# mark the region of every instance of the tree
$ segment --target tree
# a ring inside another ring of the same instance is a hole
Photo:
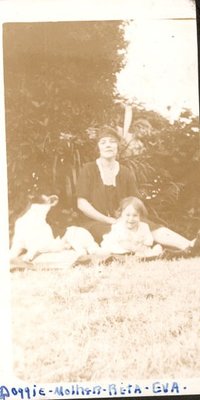
[[[6,121],[9,191],[9,200],[11,215],[11,221],[15,219],[18,212],[22,210],[27,202],[27,195],[39,191],[48,191],[57,193],[60,197],[61,203],[67,207],[72,205],[69,194],[74,191],[75,176],[80,164],[89,157],[87,135],[86,131],[89,126],[95,127],[104,123],[109,123],[112,117],[113,103],[116,81],[116,74],[123,67],[123,56],[119,50],[124,49],[126,44],[123,35],[123,23],[120,21],[31,23],[4,24],[4,57],[6,100]],[[89,148],[93,152],[93,147]]]

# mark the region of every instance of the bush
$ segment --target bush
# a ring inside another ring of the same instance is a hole
[[[77,173],[81,163],[90,157],[90,146],[85,146],[87,139],[85,132],[88,126],[99,125],[110,121],[112,107],[116,81],[116,74],[123,66],[123,55],[118,51],[125,48],[123,25],[121,21],[84,21],[80,22],[30,23],[4,24],[4,52],[7,148],[9,193],[10,225],[12,226],[17,216],[26,206],[29,194],[33,195],[37,192],[54,192],[60,195],[61,206],[68,208],[73,206],[74,187]]]
[[[152,124],[152,128],[148,135],[142,134],[135,133],[143,145],[143,150],[140,154],[124,156],[122,152],[122,160],[134,170],[137,178],[138,188],[141,196],[146,203],[151,217],[179,232],[191,238],[195,235],[200,226],[200,202],[199,163],[200,159],[199,140],[198,119],[187,112],[185,116],[184,112],[178,121],[172,125],[154,113],[154,118],[148,118]],[[148,111],[141,112],[139,116],[148,117]]]

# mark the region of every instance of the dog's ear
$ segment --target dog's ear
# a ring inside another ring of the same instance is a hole
[[[53,206],[57,204],[59,200],[58,196],[56,195],[50,195],[42,194],[40,197],[40,203],[47,204]]]
[[[59,197],[56,195],[52,195],[50,196],[49,197],[49,205],[50,203],[52,207],[53,206],[57,205],[58,201],[59,201]]]
[[[58,203],[59,199],[60,198],[56,195],[51,195],[49,196],[45,194],[31,195],[30,193],[28,196],[28,201],[33,204],[33,203],[42,204],[48,204],[52,206],[52,207],[56,205]]]

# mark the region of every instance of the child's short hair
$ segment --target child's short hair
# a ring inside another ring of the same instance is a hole
[[[144,204],[140,199],[136,197],[131,196],[121,200],[119,207],[116,213],[116,216],[119,217],[124,209],[130,205],[132,205],[135,210],[137,211],[140,216],[141,217],[146,218],[148,214],[148,212]]]

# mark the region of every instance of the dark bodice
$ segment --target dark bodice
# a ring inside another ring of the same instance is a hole
[[[98,167],[96,162],[91,162],[84,165],[78,179],[77,188],[77,198],[84,198],[96,209],[104,215],[115,216],[115,212],[118,207],[121,200],[126,197],[131,196],[136,196],[137,194],[135,180],[134,176],[126,166],[120,165],[119,173],[116,177],[116,186],[108,186],[103,184]]]

